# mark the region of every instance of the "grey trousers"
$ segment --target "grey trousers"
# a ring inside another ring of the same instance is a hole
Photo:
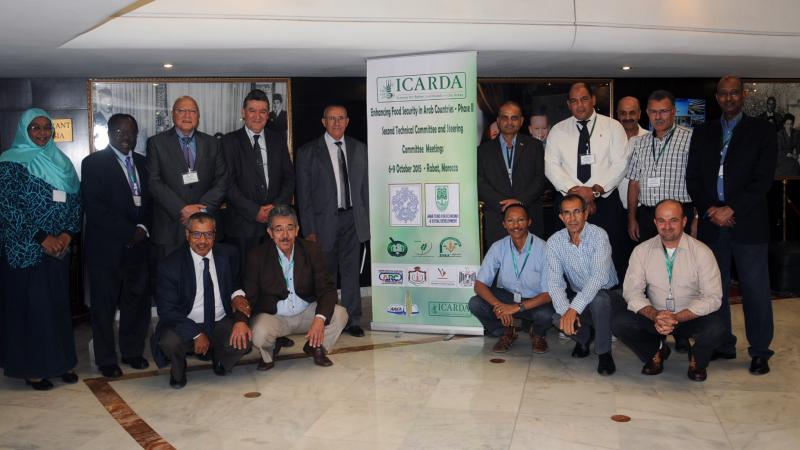
[[[610,352],[611,348],[612,295],[609,290],[601,289],[594,298],[579,316],[581,325],[578,329],[575,335],[569,337],[584,346],[590,344],[592,330],[594,330],[595,336],[595,353],[599,355]],[[555,313],[553,316],[553,323],[556,328],[560,327],[561,314]]]

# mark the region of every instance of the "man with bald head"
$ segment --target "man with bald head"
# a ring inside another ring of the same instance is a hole
[[[627,96],[620,99],[617,105],[616,115],[618,120],[622,125],[628,138],[629,145],[632,138],[648,134],[647,130],[639,125],[641,114],[640,102],[637,98],[631,96]],[[627,176],[623,178],[618,187],[620,199],[624,209],[628,209],[628,205],[627,196],[629,180]],[[627,153],[630,155],[630,148]]]
[[[633,251],[624,282],[623,294],[628,308],[615,314],[612,324],[613,333],[630,347],[645,364],[641,372],[646,375],[656,375],[662,372],[664,363],[671,351],[662,338],[670,334],[695,341],[690,350],[690,360],[687,376],[692,380],[702,382],[707,378],[706,368],[715,348],[721,344],[725,328],[722,319],[714,313],[720,307],[722,295],[720,275],[713,253],[706,245],[682,231],[687,222],[682,203],[676,200],[664,199],[656,205],[654,223],[658,231],[658,235],[638,245]]]
[[[736,338],[732,333],[728,296],[731,274],[731,265],[735,260],[742,297],[746,333],[749,344],[748,351],[751,358],[750,373],[760,376],[769,372],[768,360],[774,352],[769,348],[774,332],[768,266],[769,221],[767,194],[772,185],[776,166],[777,138],[774,127],[765,120],[746,116],[742,110],[746,93],[740,78],[728,75],[721,78],[717,86],[716,98],[723,115],[719,120],[712,120],[694,129],[690,145],[686,177],[688,191],[700,216],[697,237],[713,249],[721,272],[723,292],[722,305],[718,313],[723,318],[726,328],[725,339],[712,357],[731,359],[736,358]]]
[[[172,110],[173,127],[148,139],[146,163],[149,174],[149,184],[154,203],[151,239],[156,245],[157,258],[162,259],[183,245],[185,241],[185,226],[190,216],[199,212],[206,212],[215,217],[226,194],[228,178],[225,160],[218,139],[197,130],[200,117],[199,107],[193,97],[183,96],[175,100]]]

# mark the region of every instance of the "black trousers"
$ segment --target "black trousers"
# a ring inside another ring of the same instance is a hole
[[[335,283],[337,279],[337,275],[341,277],[340,281],[341,291],[341,304],[347,311],[349,318],[347,326],[359,325],[362,314],[360,287],[360,267],[361,245],[356,232],[352,209],[339,212],[338,216],[336,239],[330,251],[323,251],[326,269]]]
[[[649,206],[641,205],[637,207],[637,221],[638,221],[640,237],[639,242],[643,242],[657,235],[657,229],[654,222],[655,216],[655,206]],[[684,233],[689,234],[691,233],[691,225],[694,218],[693,203],[683,203],[683,208],[684,216],[687,217],[687,222],[684,228]]]
[[[631,348],[643,363],[651,359],[659,349],[663,336],[656,331],[654,323],[647,318],[629,310],[617,312],[612,321],[612,331],[621,341]],[[699,368],[704,368],[708,366],[712,353],[723,341],[725,330],[724,322],[714,313],[685,322],[679,323],[674,329],[672,334],[674,337],[693,338],[694,342],[691,351]]]
[[[235,322],[232,317],[226,317],[216,323],[212,334],[209,338],[211,345],[209,351],[212,356],[213,361],[221,363],[225,370],[230,370],[250,349],[251,343],[248,342],[247,349],[237,349],[231,346],[229,342]],[[164,327],[159,342],[159,346],[167,359],[171,362],[171,374],[174,379],[179,380],[185,376],[186,364],[186,355],[193,352],[194,346],[193,340],[183,341],[171,327]]]
[[[501,322],[496,316],[491,305],[479,296],[473,296],[469,301],[468,306],[471,312],[482,324],[487,331],[488,335],[498,337],[503,334],[503,327]],[[552,325],[552,317],[555,312],[551,303],[546,303],[535,308],[519,312],[513,314],[513,317],[531,322],[533,333],[539,336],[545,336],[547,331]],[[501,288],[492,287],[490,289],[497,299],[506,304],[514,304],[513,297],[513,293]]]
[[[91,300],[91,318],[95,363],[99,366],[118,364],[114,335],[114,321],[117,308],[120,312],[119,333],[119,344],[121,356],[127,358],[142,356],[151,316],[151,305],[147,259],[147,250],[144,244],[125,250],[122,259],[116,265],[106,265],[88,266]]]

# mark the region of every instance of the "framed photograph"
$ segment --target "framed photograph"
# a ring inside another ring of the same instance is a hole
[[[130,79],[88,79],[88,97],[89,133],[92,152],[103,149],[108,145],[107,122],[114,113],[128,113],[136,119],[139,127],[139,135],[135,151],[145,155],[147,138],[172,127],[172,105],[177,98],[187,95],[197,100],[200,113],[198,130],[218,138],[243,126],[241,111],[243,99],[253,89],[262,89],[270,100],[270,112],[266,127],[284,135],[292,155],[291,116],[291,82],[289,78],[134,78]]]
[[[480,110],[478,116],[479,142],[493,138],[496,134],[496,125],[492,126],[496,120],[500,104],[512,99],[521,105],[525,119],[521,132],[540,140],[545,141],[550,128],[555,124],[571,116],[567,104],[568,95],[571,84],[581,81],[588,83],[596,97],[596,109],[599,113],[613,117],[613,79],[577,79],[499,78],[479,78],[478,83],[478,105]]]
[[[746,93],[744,100],[744,113],[754,117],[759,117],[772,123],[775,128],[778,146],[777,162],[775,175],[776,179],[800,176],[800,124],[797,119],[800,114],[800,83],[795,80],[780,81],[776,80],[743,80]]]

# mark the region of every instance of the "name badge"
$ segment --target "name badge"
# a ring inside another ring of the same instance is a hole
[[[183,184],[186,185],[193,184],[199,182],[199,178],[197,172],[195,171],[188,171],[190,172],[183,173],[182,176],[183,180]]]
[[[514,292],[513,297],[514,302],[517,303],[521,303],[521,294],[517,292]]]
[[[54,202],[65,203],[67,200],[67,196],[65,191],[57,190],[53,190],[52,199]]]
[[[590,165],[595,163],[595,161],[594,154],[584,154],[580,155],[580,164],[583,165]]]
[[[648,177],[646,182],[646,186],[649,188],[656,188],[660,187],[660,177]]]
[[[138,196],[134,195],[133,197],[133,201],[135,205],[135,206],[140,207],[141,205],[141,196]]]
[[[719,169],[718,174],[719,177],[723,177],[724,167],[723,165],[720,165]]]

